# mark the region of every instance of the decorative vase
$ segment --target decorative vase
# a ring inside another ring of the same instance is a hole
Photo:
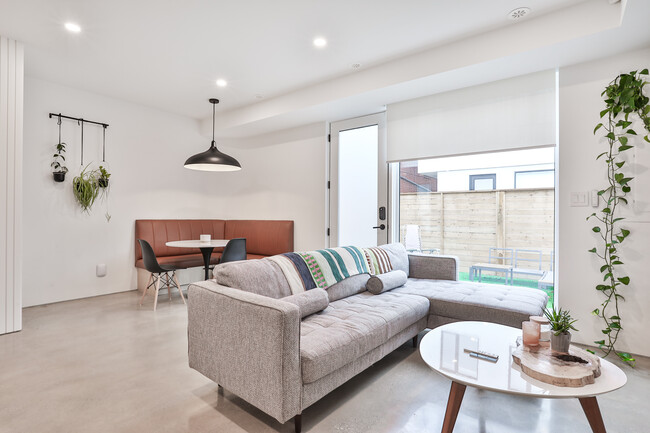
[[[571,340],[571,336],[570,332],[564,332],[559,335],[555,335],[552,331],[551,336],[551,348],[554,352],[567,354],[569,352],[569,348]]]
[[[63,182],[65,179],[65,172],[53,172],[53,178],[55,182]]]

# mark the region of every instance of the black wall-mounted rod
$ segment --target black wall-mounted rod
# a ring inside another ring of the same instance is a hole
[[[55,117],[59,118],[63,118],[77,121],[78,122],[94,124],[104,126],[102,127],[106,128],[110,125],[105,123],[88,120],[81,118],[72,117],[63,115],[60,113],[49,113],[49,118]]]

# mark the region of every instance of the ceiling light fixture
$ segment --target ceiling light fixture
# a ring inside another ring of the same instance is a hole
[[[321,37],[318,37],[313,40],[313,45],[318,48],[322,48],[326,46],[327,45],[327,41],[325,38]]]
[[[215,109],[220,100],[212,98],[208,101],[213,104],[212,135],[212,140],[210,148],[206,151],[192,156],[186,160],[184,167],[192,170],[211,171],[236,171],[241,169],[240,163],[234,158],[226,154],[219,151],[216,146],[214,137],[215,133]]]
[[[228,83],[227,82],[227,81],[223,79],[219,79],[217,80],[216,81],[216,85],[219,87],[226,87]]]
[[[68,22],[64,24],[65,29],[73,33],[77,33],[81,32],[81,27],[77,24],[72,22]]]

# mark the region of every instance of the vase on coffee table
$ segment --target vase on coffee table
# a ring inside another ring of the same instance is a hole
[[[551,349],[555,352],[562,353],[564,354],[569,352],[569,350],[571,339],[571,332],[565,332],[558,334],[551,332]]]

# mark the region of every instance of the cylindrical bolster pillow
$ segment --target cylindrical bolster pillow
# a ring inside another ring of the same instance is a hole
[[[389,272],[371,276],[366,284],[366,289],[373,294],[377,295],[383,292],[388,291],[401,286],[407,282],[407,274],[401,270],[394,270]]]
[[[289,302],[298,306],[301,314],[301,318],[305,317],[323,310],[329,305],[329,300],[326,290],[319,288],[314,288],[300,293],[282,298],[283,301]]]

